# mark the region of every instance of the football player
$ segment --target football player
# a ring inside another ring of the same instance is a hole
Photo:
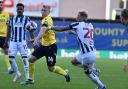
[[[18,3],[16,6],[17,11],[17,15],[12,16],[10,19],[9,23],[9,27],[7,35],[6,43],[6,45],[9,40],[9,56],[12,70],[14,70],[16,74],[13,80],[14,83],[19,79],[21,78],[21,74],[19,70],[18,69],[17,62],[16,64],[15,58],[17,54],[18,50],[19,51],[21,55],[24,68],[25,74],[25,79],[28,80],[29,78],[28,67],[29,67],[27,51],[26,36],[26,31],[27,31],[26,27],[27,25],[30,21],[29,17],[23,15],[24,9],[24,5],[22,3]],[[33,39],[34,37],[33,32],[30,31],[30,35],[31,33],[30,37]]]
[[[4,57],[8,70],[9,75],[11,72],[10,73],[11,66],[9,62],[8,53],[8,45],[5,45],[5,41],[7,32],[7,29],[8,25],[7,27],[9,20],[9,13],[3,11],[3,3],[5,3],[1,0],[0,1],[0,46],[4,51],[5,55],[5,59]]]
[[[123,11],[121,13],[121,22],[125,27],[125,28],[128,33],[128,9],[123,9]],[[128,60],[124,63],[123,68],[123,69],[126,73],[128,70]]]

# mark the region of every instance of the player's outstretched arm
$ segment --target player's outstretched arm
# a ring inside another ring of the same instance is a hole
[[[42,27],[36,39],[38,40],[41,39],[41,38],[43,35],[47,30],[47,29],[43,27],[43,29]]]
[[[76,35],[78,33],[74,32],[76,31],[70,30],[67,32],[70,34]]]
[[[54,26],[52,27],[48,27],[49,30],[54,30],[60,32],[66,31],[70,30],[70,27],[68,26]]]
[[[34,45],[36,45],[39,39],[41,39],[43,35],[47,30],[47,29],[43,27],[43,29],[42,27],[38,35],[35,39],[34,41]]]
[[[8,24],[7,29],[7,33],[4,45],[3,46],[3,47],[7,47],[9,39],[10,39],[11,32],[11,28]]]
[[[11,32],[11,28],[8,24],[7,29],[7,33],[6,37],[5,42],[8,42],[10,38]]]
[[[31,41],[30,42],[32,41],[33,42],[34,41],[34,31],[29,31],[30,39]],[[33,40],[33,41],[32,40]]]

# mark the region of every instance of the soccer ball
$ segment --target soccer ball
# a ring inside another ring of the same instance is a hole
[[[35,21],[31,21],[26,25],[26,29],[29,31],[35,31],[37,28],[37,23]]]

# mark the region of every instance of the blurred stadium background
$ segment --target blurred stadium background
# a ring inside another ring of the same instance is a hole
[[[38,24],[38,27],[35,33],[36,37],[40,29],[41,22],[41,14],[40,12],[41,6],[46,4],[51,6],[52,7],[52,11],[50,15],[52,16],[54,21],[54,25],[67,25],[75,20],[76,14],[77,16],[77,11],[83,9],[87,10],[89,15],[89,19],[93,24],[95,29],[94,36],[95,45],[97,49],[97,57],[96,66],[100,68],[101,70],[101,75],[100,73],[101,78],[106,85],[107,85],[108,89],[128,89],[128,74],[123,72],[122,67],[123,63],[128,59],[128,34],[124,28],[124,26],[120,24],[119,20],[120,18],[120,13],[123,8],[128,8],[128,0],[4,0],[4,10],[9,12],[11,14],[16,14],[16,9],[15,7],[18,2],[21,2],[25,4],[25,10],[24,14],[28,16]],[[31,86],[22,86],[18,83],[14,84],[11,82],[14,75],[9,75],[6,73],[6,69],[3,58],[4,57],[2,51],[0,51],[0,56],[1,54],[0,61],[0,89],[29,89],[27,88],[36,89],[89,89],[94,89],[95,85],[92,84],[82,71],[75,67],[70,64],[70,59],[76,55],[79,51],[78,46],[76,40],[76,36],[68,34],[69,33],[56,33],[57,43],[59,49],[58,52],[58,57],[57,64],[62,66],[70,70],[72,81],[71,79],[71,83],[67,84],[64,79],[56,75],[50,73],[47,69],[45,62],[41,60],[36,63],[36,65],[35,80],[36,84]],[[21,66],[19,68],[22,72],[22,65],[20,60],[20,57],[17,57],[17,61],[19,66]],[[29,48],[29,53],[30,55],[32,50],[32,46],[30,43]]]

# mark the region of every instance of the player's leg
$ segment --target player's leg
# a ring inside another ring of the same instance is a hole
[[[0,46],[3,50],[5,55],[4,61],[5,60],[6,65],[8,69],[8,72],[11,68],[11,66],[9,60],[8,51],[8,47],[9,46],[5,45],[5,37],[0,37]]]
[[[29,68],[28,66],[29,70],[28,68],[29,78],[28,79],[20,83],[21,85],[34,84],[34,77],[35,67],[34,63],[37,59],[35,56],[31,55],[31,57],[29,59]]]
[[[31,56],[29,60],[29,79],[33,80],[34,82],[34,78],[35,66],[34,62],[36,59],[36,57],[32,55]]]
[[[39,47],[35,50],[34,51],[29,59],[29,79],[27,81],[21,82],[21,85],[34,84],[34,75],[35,67],[34,63],[40,58],[44,56],[43,52],[44,54],[46,50],[47,49],[45,49],[41,46]]]
[[[47,49],[48,51],[47,55],[49,56],[46,56],[47,62],[48,67],[49,71],[59,74],[65,76],[67,82],[71,81],[70,80],[70,77],[68,71],[69,70],[65,70],[59,66],[55,66],[56,61],[57,47],[57,46],[58,45],[54,44],[52,45]],[[50,49],[49,50],[49,48],[50,48]]]
[[[8,48],[4,48],[3,51],[4,49],[5,59],[4,57],[6,65],[8,69],[8,73],[11,74],[14,72],[12,71],[11,70],[11,65],[9,61],[8,50]]]
[[[48,68],[50,72],[53,72],[57,74],[63,75],[65,77],[67,82],[71,82],[70,81],[69,71],[67,69],[65,70],[59,66],[55,66],[55,61],[52,60],[56,60],[55,59],[52,55],[52,57],[47,57],[47,62]]]
[[[82,54],[80,53],[72,60],[71,61],[72,65],[82,68],[83,68],[83,65],[81,64],[82,60],[81,58]]]
[[[99,77],[101,71],[100,70],[100,69],[93,65],[92,68],[92,69],[94,73],[95,74]]]
[[[27,53],[28,53],[27,46],[26,42],[21,42],[18,44],[18,48],[21,55],[24,69],[26,81],[27,80],[29,79],[29,73],[28,69],[29,65],[28,60],[27,56],[28,58]]]
[[[98,76],[94,73],[93,69],[93,65],[95,61],[96,57],[95,52],[93,52],[86,55],[83,55],[83,63],[82,63],[84,67],[84,71],[85,73],[93,82],[94,83],[98,86],[98,89],[104,89],[105,85],[101,82]]]
[[[128,61],[126,61],[123,66],[123,68],[124,72],[128,72]]]
[[[83,68],[82,61],[82,57],[81,59],[82,55],[80,52],[79,54],[77,54],[76,58],[75,56],[73,60],[71,60],[72,65],[82,68]],[[98,76],[99,76],[100,70],[99,68],[95,68],[94,65],[92,69],[94,73]]]
[[[9,49],[9,56],[11,67],[16,73],[16,75],[13,80],[13,82],[15,82],[21,77],[21,73],[19,72],[17,64],[15,58],[16,55],[18,50],[17,51],[17,46],[15,42],[10,42]]]
[[[36,48],[29,59],[29,75],[30,79],[34,80],[34,77],[35,65],[34,66],[35,61],[36,61],[45,55],[46,50],[41,44],[37,49]]]

